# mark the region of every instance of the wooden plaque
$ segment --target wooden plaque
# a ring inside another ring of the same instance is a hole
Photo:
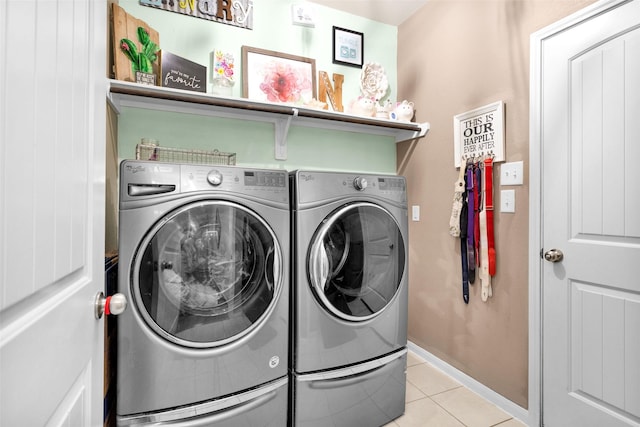
[[[120,40],[126,38],[140,46],[137,33],[138,26],[146,29],[151,40],[159,46],[159,33],[143,21],[136,18],[129,14],[122,8],[114,3],[112,11],[112,27],[113,67],[114,79],[135,82],[136,82],[136,76],[132,69],[132,65],[130,60],[122,51],[120,47]],[[159,67],[159,60],[152,64],[154,74],[158,75]]]

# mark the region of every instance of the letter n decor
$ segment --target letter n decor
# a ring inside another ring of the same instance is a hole
[[[333,73],[333,80],[335,84],[335,87],[332,85],[327,72],[323,71],[319,71],[318,94],[318,98],[320,102],[327,102],[327,95],[334,111],[343,112],[344,108],[342,102],[342,85],[344,81],[344,75]]]
[[[484,156],[494,156],[494,162],[505,161],[504,153],[505,149],[504,136],[504,105],[502,100],[455,116],[454,117],[454,164],[456,168],[460,166],[463,159],[472,158],[478,158]]]

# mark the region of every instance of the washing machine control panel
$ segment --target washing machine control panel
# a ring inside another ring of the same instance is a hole
[[[242,168],[234,166],[181,165],[181,193],[212,190],[228,193],[236,192],[264,199],[288,203],[289,192],[288,187],[288,174],[284,171],[261,169]]]
[[[287,176],[285,172],[275,171],[254,171],[244,171],[244,185],[247,186],[257,187],[286,188]]]
[[[215,187],[221,190],[238,190],[242,188],[247,189],[278,191],[288,192],[287,187],[288,182],[287,173],[283,171],[276,171],[252,169],[243,169],[235,167],[217,167],[214,169],[204,166],[182,165],[181,173],[182,175],[182,191],[193,191],[204,190],[211,187]]]
[[[405,192],[406,188],[405,182],[403,178],[385,177],[379,177],[378,180],[378,186],[381,191],[396,192]]]

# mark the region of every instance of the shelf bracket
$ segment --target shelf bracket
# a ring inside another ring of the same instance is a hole
[[[287,160],[287,141],[288,133],[291,122],[293,118],[298,116],[298,108],[292,108],[292,115],[288,116],[284,119],[280,118],[277,118],[274,123],[275,131],[275,136],[274,155],[276,160]]]
[[[117,115],[121,115],[121,107],[120,102],[116,99],[114,99],[114,97],[113,93],[109,92],[107,96],[107,101],[108,105],[110,105]]]
[[[430,123],[428,122],[424,122],[419,124],[420,128],[420,132],[418,133],[417,138],[422,138],[426,136],[430,129]]]

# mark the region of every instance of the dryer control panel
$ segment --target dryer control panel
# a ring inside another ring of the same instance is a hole
[[[299,204],[310,203],[348,196],[373,197],[401,204],[406,203],[406,181],[403,176],[391,175],[381,175],[317,171],[296,171],[297,181],[296,196]]]

